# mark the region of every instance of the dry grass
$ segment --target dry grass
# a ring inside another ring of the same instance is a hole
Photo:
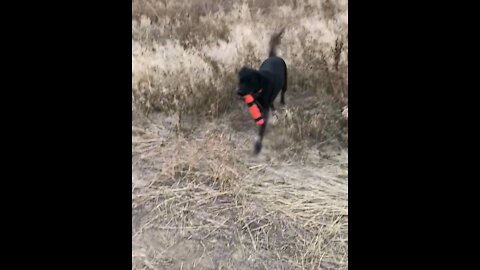
[[[134,158],[133,162],[134,172],[132,184],[132,233],[134,269],[175,269],[183,267],[188,269],[299,269],[338,269],[347,267],[347,189],[344,170],[337,175],[327,171],[320,171],[314,166],[292,167],[292,160],[246,161],[244,147],[237,146],[240,139],[226,133],[210,129],[210,134],[206,132],[195,138],[176,137],[174,145],[153,132],[136,134],[132,137]]]
[[[231,110],[235,100],[232,95],[236,84],[238,70],[244,65],[257,67],[266,55],[268,40],[272,32],[283,26],[287,27],[278,53],[286,60],[289,69],[289,86],[290,96],[307,93],[314,93],[318,100],[328,100],[332,109],[325,117],[338,119],[341,115],[341,108],[347,104],[347,60],[348,46],[346,1],[327,5],[322,1],[247,1],[243,3],[231,1],[162,1],[145,0],[133,1],[132,42],[132,91],[135,113],[157,111],[169,114],[181,113],[187,115],[217,117]]]
[[[348,101],[348,64],[347,1],[281,0],[274,1],[252,0],[241,1],[195,0],[132,0],[132,114],[134,118],[132,125],[132,269],[348,269],[348,197],[347,150],[337,146],[336,141],[344,142],[347,137]],[[269,35],[283,26],[287,28],[277,53],[287,61],[289,72],[289,89],[286,95],[287,107],[279,107],[277,123],[267,129],[267,135],[261,157],[250,157],[254,127],[243,104],[239,104],[233,95],[238,71],[243,65],[258,66],[266,55]]]

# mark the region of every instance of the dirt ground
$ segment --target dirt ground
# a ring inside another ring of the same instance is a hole
[[[298,146],[285,144],[278,130],[282,117],[270,129],[266,136],[263,150],[257,158],[252,156],[253,140],[257,128],[247,114],[235,112],[218,120],[199,124],[188,131],[176,132],[176,119],[153,114],[148,122],[132,127],[132,245],[133,269],[347,269],[348,235],[348,150],[333,142],[311,142],[307,145]]]

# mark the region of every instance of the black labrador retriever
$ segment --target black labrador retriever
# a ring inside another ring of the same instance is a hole
[[[269,57],[263,62],[258,70],[250,68],[244,67],[239,71],[239,83],[237,93],[240,96],[244,96],[250,94],[254,96],[255,102],[259,108],[264,120],[263,124],[259,128],[259,134],[255,141],[254,150],[255,155],[259,154],[262,148],[262,143],[269,116],[270,110],[275,111],[274,105],[274,101],[281,89],[281,104],[285,106],[285,99],[284,95],[287,89],[287,69],[286,64],[282,58],[276,56],[276,48],[279,43],[284,30],[283,28],[282,30],[271,37],[269,45]]]

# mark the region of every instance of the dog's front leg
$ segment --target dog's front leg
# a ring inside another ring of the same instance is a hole
[[[254,150],[254,154],[257,155],[259,154],[262,148],[262,145],[263,139],[268,121],[270,110],[269,111],[268,107],[266,111],[262,113],[264,118],[264,122],[259,128],[259,132],[255,140]]]

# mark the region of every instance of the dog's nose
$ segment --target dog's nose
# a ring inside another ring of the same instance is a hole
[[[237,96],[237,97],[241,98],[242,96],[242,94],[240,90],[241,89],[237,89],[235,92]]]

